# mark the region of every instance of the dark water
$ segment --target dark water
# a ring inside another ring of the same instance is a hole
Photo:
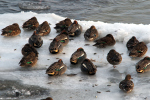
[[[86,21],[90,20],[95,21],[100,21],[112,23],[119,22],[125,23],[148,24],[150,23],[150,16],[149,18],[150,10],[150,1],[148,0],[12,0],[0,0],[0,13],[15,13],[23,11],[31,11],[39,13],[54,13],[64,17],[68,17],[72,19],[82,20],[86,20]],[[51,6],[51,9],[47,10],[23,10],[18,7],[18,3],[23,2],[26,1],[37,2]]]

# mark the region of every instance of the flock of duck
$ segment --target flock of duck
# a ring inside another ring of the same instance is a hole
[[[30,30],[35,30],[32,35],[29,39],[28,41],[29,43],[24,46],[21,51],[23,56],[19,63],[21,67],[28,66],[34,66],[36,63],[38,59],[38,54],[39,54],[36,49],[41,47],[43,43],[43,41],[41,37],[42,36],[48,35],[51,31],[51,29],[47,21],[45,21],[41,24],[39,26],[39,24],[36,17],[32,17],[32,18],[23,23],[23,29]],[[82,26],[78,24],[79,23],[75,20],[72,24],[71,19],[67,18],[56,24],[55,28],[58,34],[59,32],[60,34],[56,36],[50,44],[49,48],[49,52],[53,54],[56,54],[62,52],[64,46],[68,44],[69,40],[69,35],[70,37],[79,36],[82,32]],[[87,57],[86,53],[83,48],[78,48],[71,56],[70,60],[71,64],[77,64],[81,63],[81,71],[91,75],[95,74],[97,70],[97,68]],[[96,43],[92,46],[95,46],[99,48],[103,48],[107,46],[111,46],[115,45],[116,42],[112,34],[107,34],[105,37],[97,39],[99,35],[97,30],[95,26],[94,25],[85,31],[84,36],[85,40],[92,41]],[[148,49],[145,43],[143,42],[139,42],[134,35],[127,43],[126,46],[129,51],[129,56],[134,57],[142,57],[146,53]],[[46,71],[46,73],[50,76],[60,75],[64,74],[67,69],[67,66],[63,63],[62,59],[59,59],[58,62],[55,62],[52,64],[50,66]],[[2,29],[2,34],[0,35],[7,36],[15,36],[20,35],[21,31],[18,24],[14,22],[14,24],[8,26]],[[120,64],[122,60],[122,56],[116,51],[117,50],[111,49],[107,55],[107,61],[111,64],[112,64],[114,68],[117,66],[114,66]],[[136,71],[139,73],[143,73],[150,70],[150,57],[145,57],[145,58],[139,61],[136,66]],[[133,90],[134,84],[131,80],[131,75],[128,74],[123,81],[120,82],[119,87],[121,89],[126,92],[130,92]],[[49,99],[44,99],[47,100]]]

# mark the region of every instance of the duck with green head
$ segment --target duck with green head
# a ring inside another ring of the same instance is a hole
[[[126,46],[129,51],[132,50],[135,45],[139,43],[139,42],[134,35],[130,40],[129,38],[129,40],[126,45]]]
[[[119,84],[119,88],[125,92],[129,93],[130,92],[133,90],[134,86],[134,84],[131,80],[131,78],[132,80],[131,75],[127,74],[129,75],[126,75],[125,80],[121,81]]]
[[[38,22],[36,17],[33,17],[22,24],[24,25],[22,27],[25,29],[30,30],[34,30],[39,26],[39,22]]]
[[[98,38],[98,32],[95,26],[94,25],[92,26],[88,29],[86,31],[84,34],[84,36],[85,40],[92,41],[93,41]]]
[[[136,65],[136,70],[138,73],[142,73],[150,71],[150,57],[146,56],[148,57],[146,57],[138,62]]]
[[[47,75],[52,76],[61,75],[65,73],[67,69],[67,66],[63,63],[62,59],[59,59],[58,62],[55,62],[49,66],[50,67],[46,70],[46,74],[49,74]]]
[[[55,54],[62,52],[63,48],[63,46],[61,42],[55,38],[54,38],[52,42],[50,44],[49,49],[50,53]]]
[[[86,53],[83,48],[78,48],[71,56],[70,60],[71,64],[77,64],[82,62],[86,57],[87,56]]]
[[[72,24],[71,20],[69,18],[65,18],[67,19],[63,20],[56,24],[57,25],[53,28],[56,29],[57,33],[59,33],[64,30],[66,30],[67,31],[69,26]]]
[[[44,21],[43,23],[39,25],[36,29],[36,34],[41,35],[39,36],[44,36],[49,34],[51,30],[51,29],[47,21]]]
[[[92,46],[95,46],[99,48],[103,48],[107,46],[111,46],[115,45],[116,42],[113,36],[114,35],[108,34],[106,36],[95,41],[97,43]]]
[[[2,34],[0,35],[5,36],[16,36],[20,34],[21,32],[21,31],[18,24],[16,23],[13,24],[8,26],[2,29]]]
[[[63,30],[60,34],[55,37],[55,39],[56,39],[61,42],[63,46],[67,45],[69,41],[69,37],[67,32],[64,30]]]
[[[148,49],[145,43],[144,42],[140,42],[138,43],[134,46],[132,50],[130,50],[129,56],[134,57],[143,57],[141,56],[145,55],[145,53],[146,53]]]
[[[96,73],[97,69],[95,65],[88,59],[86,58],[81,64],[81,71],[90,75],[94,75]]]

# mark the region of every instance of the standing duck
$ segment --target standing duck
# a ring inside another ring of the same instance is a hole
[[[38,59],[37,55],[33,52],[30,53],[26,56],[23,57],[20,61],[20,63],[19,61],[20,66],[24,67],[25,66],[34,66],[36,63]]]
[[[69,37],[67,32],[64,30],[63,30],[60,34],[55,37],[55,39],[56,39],[61,42],[63,46],[67,45],[69,41]]]
[[[134,35],[130,40],[129,38],[129,40],[126,45],[126,46],[129,51],[132,50],[135,45],[139,43],[139,42]]]
[[[145,43],[143,42],[139,42],[139,43],[135,45],[131,51],[130,50],[129,56],[134,57],[140,57],[144,55],[146,54],[144,53],[146,53],[148,49]]]
[[[115,69],[115,65],[117,65],[121,63],[122,59],[121,54],[120,54],[113,49],[112,50],[111,49],[107,55],[107,61],[111,64],[112,64]]]
[[[25,44],[25,46],[23,47],[21,51],[24,56],[27,56],[29,53],[34,52],[38,58],[38,53],[36,49],[31,45],[29,44]]]
[[[132,91],[134,87],[134,84],[131,80],[131,75],[127,74],[129,75],[126,75],[125,80],[121,81],[119,85],[119,88],[124,91],[127,92],[127,93]]]
[[[44,36],[49,34],[51,30],[51,29],[47,21],[44,21],[43,23],[38,26],[38,28],[36,28],[36,34],[41,35],[39,36]]]
[[[30,37],[28,42],[30,42],[28,43],[37,48],[40,48],[42,46],[43,42],[43,41],[40,35],[36,34],[36,31],[34,31],[33,35]]]
[[[67,31],[69,26],[72,24],[71,20],[69,18],[65,18],[67,19],[63,20],[56,24],[56,26],[54,28],[56,29],[57,33],[59,33],[64,30],[66,30]]]
[[[59,59],[58,62],[55,62],[52,64],[50,66],[46,71],[46,75],[47,73],[49,76],[53,76],[60,75],[64,74],[67,69],[67,66],[63,63],[62,59]]]
[[[39,22],[38,22],[36,17],[32,17],[32,18],[28,20],[25,22],[24,23],[22,27],[25,29],[30,30],[34,30],[39,26]]]
[[[54,38],[52,42],[50,44],[49,49],[50,53],[54,54],[62,52],[63,48],[63,47],[62,43],[55,38]]]
[[[91,26],[89,29],[88,28],[84,34],[84,38],[89,41],[91,41],[95,40],[98,36],[98,32],[96,28],[94,27],[96,26]]]
[[[76,36],[80,35],[82,31],[82,26],[78,24],[79,23],[75,20],[68,28],[68,32],[69,36],[73,37]]]
[[[90,75],[94,75],[96,73],[97,69],[95,65],[88,59],[86,58],[81,64],[81,71],[89,74]]]
[[[149,71],[150,71],[150,57],[145,57],[145,58],[139,61],[136,66],[136,71],[139,73],[143,73]]]
[[[16,23],[13,24],[8,26],[2,29],[2,34],[0,35],[7,36],[16,36],[20,34],[21,32],[21,31],[18,24]]]
[[[87,56],[86,53],[83,48],[78,48],[77,51],[74,52],[71,56],[70,60],[71,64],[76,64],[80,62],[81,63],[86,57]]]
[[[114,35],[109,34],[107,35],[106,36],[95,41],[97,43],[92,46],[95,46],[101,48],[103,48],[107,46],[111,46],[115,45],[116,42],[113,36]]]

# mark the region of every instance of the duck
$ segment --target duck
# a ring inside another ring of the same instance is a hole
[[[31,37],[30,37],[28,41],[30,45],[35,46],[33,47],[40,48],[43,44],[43,40],[40,35],[36,34],[36,31],[34,31],[34,32]]]
[[[138,62],[136,65],[136,70],[138,73],[142,73],[150,71],[150,57],[146,56],[148,57],[146,57]]]
[[[145,53],[146,53],[148,49],[145,43],[144,42],[140,42],[134,46],[132,50],[130,50],[129,56],[134,57],[143,57],[141,56],[145,55]]]
[[[36,17],[32,17],[32,18],[23,23],[23,27],[22,25],[23,29],[31,30],[35,30],[39,25],[39,22],[38,22]]]
[[[47,99],[40,99],[43,100],[54,100],[50,97],[45,98]]]
[[[97,67],[87,58],[85,59],[84,60],[81,64],[81,71],[90,75],[92,75],[96,74],[97,68]]]
[[[93,41],[98,38],[98,32],[95,26],[93,24],[89,29],[88,28],[84,34],[84,36],[85,40],[92,41]]]
[[[93,41],[97,43],[96,44],[92,45],[98,47],[99,48],[103,48],[107,46],[111,46],[115,45],[116,42],[112,34],[107,34],[106,36],[95,41]]]
[[[72,37],[80,35],[82,31],[82,26],[78,24],[79,23],[75,20],[68,28],[68,33],[70,37]]]
[[[20,61],[20,63],[19,61],[20,66],[24,67],[27,66],[34,66],[37,62],[38,58],[36,54],[33,52],[29,53],[27,56],[23,56],[23,57]]]
[[[38,54],[39,54],[37,50],[31,45],[27,43],[28,44],[25,44],[21,51],[24,56],[27,56],[29,53],[34,52],[38,58]]]
[[[63,47],[62,43],[55,38],[54,38],[52,42],[50,44],[49,49],[50,53],[55,54],[62,52],[63,48]]]
[[[20,34],[21,33],[21,29],[20,29],[18,24],[17,23],[13,23],[13,24],[6,27],[2,29],[2,34],[0,35],[5,36],[16,36]]]
[[[83,48],[81,47],[77,49],[71,56],[70,60],[71,64],[76,64],[80,63],[85,59],[87,55]]]
[[[130,80],[132,79],[130,74],[128,74],[127,76],[126,74],[125,80],[121,81],[119,84],[119,88],[125,92],[128,93],[132,91],[134,87],[134,83]]]
[[[67,45],[69,41],[69,37],[67,31],[65,30],[63,30],[60,34],[55,37],[55,39],[56,39],[61,42],[63,46]]]
[[[46,70],[46,74],[49,74],[47,75],[52,76],[61,75],[65,73],[67,69],[67,66],[63,63],[62,59],[59,59],[58,62],[55,62],[49,66],[50,67]]]
[[[43,23],[39,25],[36,29],[36,34],[41,35],[39,36],[44,36],[49,34],[51,30],[51,29],[48,22],[46,21],[43,22]]]
[[[132,50],[135,45],[139,43],[139,42],[134,35],[130,40],[129,38],[129,40],[126,45],[126,46],[129,51]]]
[[[65,18],[67,19],[61,21],[58,23],[55,24],[57,25],[53,28],[56,29],[57,33],[59,33],[64,30],[66,30],[67,31],[69,26],[72,24],[71,20],[69,18]]]
[[[112,64],[115,69],[116,66],[114,65],[117,65],[121,63],[122,59],[121,53],[120,55],[117,51],[116,51],[113,49],[111,49],[107,55],[107,61],[111,64]]]

